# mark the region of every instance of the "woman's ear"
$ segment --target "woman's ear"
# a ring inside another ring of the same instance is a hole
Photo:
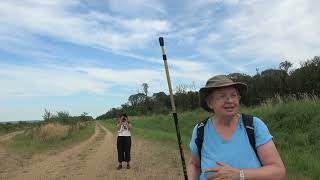
[[[209,98],[207,102],[206,102],[208,106],[212,111],[213,109],[213,99],[211,97],[210,100]]]

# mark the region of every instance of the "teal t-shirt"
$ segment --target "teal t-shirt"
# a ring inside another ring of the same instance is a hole
[[[201,168],[203,172],[205,169],[217,167],[216,161],[219,161],[229,165],[235,168],[243,169],[246,168],[257,168],[261,167],[260,163],[253,150],[250,144],[243,121],[242,116],[237,127],[231,138],[225,141],[221,137],[217,132],[212,122],[211,117],[207,122],[204,128],[204,139],[202,147]],[[257,148],[262,145],[268,142],[273,138],[269,131],[267,127],[261,119],[254,117],[253,121],[256,143]],[[189,146],[193,155],[198,156],[198,149],[195,143],[195,140],[197,136],[197,124],[193,130],[192,137]],[[205,173],[201,173],[200,178],[201,180],[210,174],[209,173]]]

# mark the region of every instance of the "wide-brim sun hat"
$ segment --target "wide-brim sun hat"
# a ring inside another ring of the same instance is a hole
[[[241,97],[245,97],[247,93],[247,85],[244,83],[240,82],[236,82],[232,81],[232,79],[225,75],[217,75],[213,77],[212,77],[207,81],[205,86],[201,88],[199,92],[199,96],[200,106],[205,110],[210,112],[214,112],[213,111],[208,105],[206,100],[209,95],[216,89],[218,88],[231,86],[236,88],[238,91]]]

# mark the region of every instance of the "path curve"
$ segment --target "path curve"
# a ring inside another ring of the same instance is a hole
[[[0,173],[0,179],[17,180],[55,180],[59,179],[82,180],[104,180],[137,179],[141,180],[158,179],[175,180],[183,178],[178,151],[173,148],[166,147],[159,143],[145,140],[133,137],[132,142],[132,156],[131,169],[116,170],[117,163],[116,148],[116,137],[102,125],[98,122],[96,123],[95,132],[89,139],[81,143],[54,155],[42,158],[29,160],[33,163],[10,173]]]

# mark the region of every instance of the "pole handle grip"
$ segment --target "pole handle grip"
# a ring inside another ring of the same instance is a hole
[[[163,37],[159,37],[159,42],[161,47],[162,46],[163,48],[164,44],[164,40]]]

